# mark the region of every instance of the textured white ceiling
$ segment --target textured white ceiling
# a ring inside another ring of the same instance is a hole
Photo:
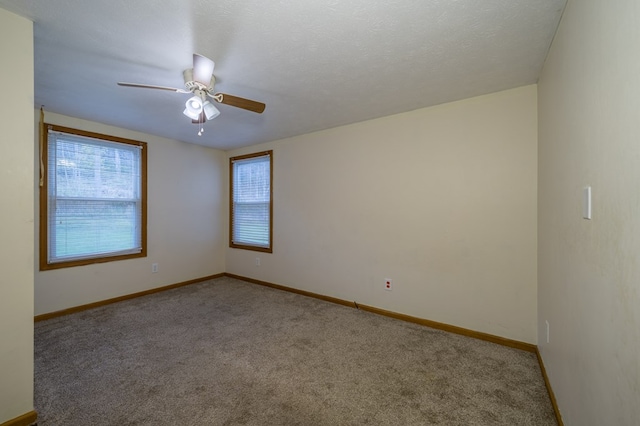
[[[35,105],[45,105],[45,110],[184,141],[225,149],[255,144],[529,84],[536,82],[567,0],[135,0],[0,0],[0,7],[34,20],[35,42]],[[266,111],[261,115],[217,103],[221,116],[205,124],[205,134],[197,137],[197,127],[181,113],[188,95],[162,91],[117,87],[118,80],[183,88],[182,71],[190,67],[194,51],[216,61],[216,90],[266,103]]]

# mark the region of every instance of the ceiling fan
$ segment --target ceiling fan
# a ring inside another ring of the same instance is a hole
[[[193,68],[184,70],[183,75],[186,89],[175,88],[162,86],[121,82],[116,83],[121,86],[165,90],[179,93],[192,94],[193,96],[186,101],[183,114],[192,119],[192,123],[200,125],[199,136],[204,131],[202,124],[207,121],[213,119],[219,115],[220,111],[210,102],[208,98],[220,103],[240,108],[257,113],[262,113],[266,107],[263,103],[227,94],[214,92],[215,79],[213,72],[215,64],[212,60],[201,55],[193,54]]]

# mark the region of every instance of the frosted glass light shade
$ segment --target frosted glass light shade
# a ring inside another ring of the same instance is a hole
[[[210,120],[217,117],[220,113],[220,111],[209,101],[205,101],[203,105],[205,116],[207,120]]]
[[[190,118],[194,120],[198,119],[203,109],[203,104],[201,98],[197,96],[193,96],[186,102],[185,107],[183,114]]]

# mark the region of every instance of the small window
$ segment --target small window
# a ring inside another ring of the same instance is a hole
[[[45,270],[146,256],[146,143],[46,124],[46,142],[42,149],[42,182],[40,192],[40,269]]]
[[[272,151],[258,153],[230,158],[230,247],[267,252],[272,253]]]

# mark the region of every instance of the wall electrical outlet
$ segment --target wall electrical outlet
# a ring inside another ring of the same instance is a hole
[[[261,264],[261,262],[260,257],[256,257],[255,260],[255,266],[260,266]]]
[[[159,268],[159,267],[158,263],[153,263],[152,266],[151,271],[152,269],[152,273],[157,273]]]
[[[392,279],[387,279],[389,278],[385,279],[384,288],[385,290],[390,291],[392,290]]]

